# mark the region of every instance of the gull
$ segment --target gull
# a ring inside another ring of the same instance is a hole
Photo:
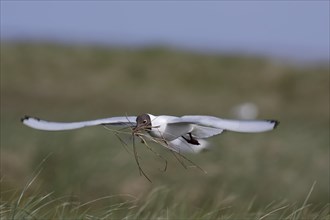
[[[200,115],[188,115],[179,117],[166,115],[155,116],[151,114],[146,113],[138,116],[124,116],[99,119],[87,121],[73,122],[53,122],[40,119],[36,117],[25,116],[21,120],[23,124],[35,129],[50,131],[59,131],[77,129],[85,127],[101,125],[102,126],[118,126],[132,128],[132,134],[139,136],[141,139],[140,132],[144,132],[153,140],[158,140],[157,143],[162,143],[162,145],[177,153],[199,153],[208,147],[208,143],[206,139],[224,132],[225,131],[229,131],[249,133],[255,133],[269,131],[275,129],[280,122],[276,120],[238,120],[224,119],[212,116]]]

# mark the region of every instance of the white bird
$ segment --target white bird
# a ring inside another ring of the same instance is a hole
[[[21,119],[22,123],[32,128],[41,130],[54,131],[69,130],[98,125],[109,126],[107,125],[130,127],[133,129],[133,133],[136,132],[146,131],[152,138],[163,141],[163,145],[172,150],[180,153],[182,152],[197,153],[205,149],[208,145],[205,139],[220,134],[225,130],[239,132],[255,133],[269,131],[275,129],[279,123],[277,120],[254,120],[250,121],[240,120],[233,120],[223,119],[211,116],[193,115],[189,115],[180,117],[163,115],[157,116],[150,114],[142,114],[138,116],[127,116],[106,118],[88,121],[74,122],[52,122],[39,119],[39,118],[27,116]]]

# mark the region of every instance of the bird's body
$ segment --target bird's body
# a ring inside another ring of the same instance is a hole
[[[104,125],[121,126],[133,128],[133,133],[146,131],[151,137],[163,142],[165,146],[174,151],[179,152],[187,152],[196,153],[206,148],[208,145],[205,139],[215,135],[221,134],[225,130],[240,132],[246,132],[250,133],[261,132],[272,130],[277,126],[279,122],[275,120],[244,121],[240,120],[230,120],[209,116],[190,115],[180,117],[163,115],[157,116],[150,114],[144,114],[137,116],[130,116],[114,117],[87,121],[63,123],[61,122],[52,122],[46,121],[33,117],[26,116],[21,120],[24,124],[30,127],[41,130],[55,131],[76,129],[89,126]]]

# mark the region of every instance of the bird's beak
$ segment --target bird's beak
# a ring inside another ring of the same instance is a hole
[[[141,130],[142,126],[138,124],[133,128],[133,133],[135,133]]]
[[[145,131],[149,129],[149,126],[147,126],[143,124],[137,124],[133,129],[133,133],[136,133],[140,131]]]

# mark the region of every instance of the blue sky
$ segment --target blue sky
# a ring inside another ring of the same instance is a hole
[[[53,40],[74,43],[94,43],[136,46],[155,44],[169,45],[169,46],[196,50],[218,52],[237,52],[261,54],[298,59],[329,59],[329,1],[188,1],[58,1],[7,1],[1,0],[1,39],[33,39]]]

